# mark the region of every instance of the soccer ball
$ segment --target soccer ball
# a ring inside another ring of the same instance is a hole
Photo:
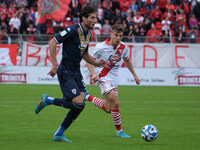
[[[150,142],[154,141],[158,136],[158,131],[156,127],[152,125],[147,125],[143,127],[141,132],[141,136],[145,141]]]

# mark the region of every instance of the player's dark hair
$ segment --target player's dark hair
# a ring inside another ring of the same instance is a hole
[[[119,24],[116,24],[112,26],[112,31],[123,32],[124,34],[124,30],[123,25]]]
[[[82,17],[84,17],[88,18],[88,17],[91,13],[95,13],[96,12],[94,8],[90,5],[88,5],[86,6],[81,9],[80,16],[79,14],[80,23],[82,23],[83,19],[82,21]]]

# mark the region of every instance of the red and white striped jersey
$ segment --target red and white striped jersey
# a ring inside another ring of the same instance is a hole
[[[110,78],[111,80],[116,82],[118,77],[118,69],[120,65],[122,58],[124,59],[128,59],[128,50],[127,46],[124,42],[120,42],[116,49],[107,42],[111,39],[108,39],[103,42],[97,44],[92,54],[93,54],[92,56],[96,59],[101,60],[99,59],[103,59],[110,62],[109,68],[96,67],[95,70],[95,71],[99,76],[99,78],[104,77]]]

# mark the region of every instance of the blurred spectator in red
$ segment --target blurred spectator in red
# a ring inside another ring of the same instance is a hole
[[[8,10],[8,12],[9,12],[11,17],[14,17],[12,16],[16,13],[15,4],[10,4],[10,6]]]
[[[120,3],[116,0],[112,0],[112,10],[114,13],[116,9],[119,9],[120,11]]]
[[[14,26],[18,31],[19,33],[19,30],[21,23],[20,19],[18,18],[16,12],[11,19],[10,18],[9,25],[11,24],[15,25]]]
[[[183,3],[180,4],[180,10],[181,8],[184,12],[186,16],[186,21],[188,28],[189,26],[189,20],[190,14],[191,10],[190,12],[190,7],[188,1],[189,0],[183,0]]]
[[[185,41],[186,35],[185,31],[183,30],[182,26],[178,26],[178,29],[177,27],[175,34],[177,44],[178,43],[183,43]]]
[[[160,33],[160,37],[162,34],[162,26],[161,22],[156,22],[155,25],[156,31],[157,29]]]
[[[147,42],[154,43],[160,42],[159,41],[160,35],[161,35],[160,31],[155,28],[154,24],[153,23],[150,30],[148,30],[147,35]]]
[[[45,32],[47,33],[45,34],[54,34],[54,32],[52,26],[52,21],[48,19],[47,19],[45,24],[46,28],[45,26],[46,30]]]
[[[158,22],[159,21],[160,23],[162,16],[162,12],[160,10],[158,4],[152,12],[151,12],[150,16],[152,19],[153,23]]]
[[[102,23],[100,24],[102,25],[103,24],[104,12],[103,8],[102,7],[101,3],[98,4],[97,12],[97,16],[98,22]]]
[[[189,27],[191,30],[194,26],[195,29],[199,29],[198,21],[194,14],[191,14],[191,17],[189,19]]]
[[[160,11],[164,13],[166,9],[167,0],[157,0],[157,4],[159,7],[159,9],[162,10]]]
[[[127,17],[127,12],[130,6],[130,4],[128,0],[120,0],[120,5],[122,18],[125,19],[126,15]]]
[[[134,16],[134,23],[138,25],[138,26],[142,25],[144,18],[140,13],[139,10],[136,14],[136,16]]]
[[[6,19],[7,11],[6,4],[5,3],[1,3],[0,6],[0,11],[2,15],[1,18],[3,21]]]
[[[174,17],[173,14],[170,9],[167,9],[164,14],[163,13],[162,19],[166,19],[164,18],[168,17],[169,21],[172,21],[170,22],[174,21]]]
[[[155,0],[142,0],[144,6],[147,10],[147,13],[151,13],[153,11],[155,3]]]
[[[113,19],[112,18],[112,1],[110,0],[105,0],[103,1],[104,15],[104,19],[109,20]]]
[[[173,13],[175,9],[175,7],[171,2],[171,0],[168,0],[166,6],[165,5],[166,10],[170,9],[171,13]]]
[[[70,17],[66,17],[66,19],[63,23],[63,28],[65,28],[69,26],[73,25],[73,22],[72,22]]]
[[[109,35],[111,31],[111,25],[109,24],[109,20],[104,20],[105,24],[103,26],[103,35]]]
[[[72,19],[74,24],[77,24],[79,21],[79,15],[81,10],[81,6],[78,0],[72,0],[69,6],[71,10]]]
[[[176,28],[180,26],[181,26],[183,31],[185,31],[185,29],[186,17],[183,10],[180,10],[180,14],[176,16],[177,27]]]
[[[190,30],[188,34],[187,35],[187,36],[189,39],[189,43],[197,43],[197,39],[198,35],[197,30],[196,32],[195,27],[192,27],[191,32]]]
[[[138,5],[136,4],[136,0],[132,0],[131,3],[130,7],[128,8],[130,9],[132,14],[136,15],[136,13],[138,9]]]

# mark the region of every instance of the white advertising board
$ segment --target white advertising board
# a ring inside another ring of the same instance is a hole
[[[127,44],[129,51],[129,57],[133,63],[134,67],[143,68],[184,68],[200,68],[200,59],[199,61],[200,55],[199,44],[169,44],[161,43],[163,44],[157,43],[127,43]],[[22,58],[22,65],[25,66],[51,66],[49,51],[49,49],[48,45],[37,45],[25,42],[23,43]],[[62,51],[62,45],[57,45],[57,54],[56,52],[58,63],[60,63]],[[95,47],[96,43],[91,43],[89,47],[89,53],[91,53]],[[81,64],[82,67],[85,67],[85,61],[82,61]],[[121,62],[121,67],[123,67],[125,63]]]
[[[170,86],[200,86],[200,68],[135,68],[135,70],[138,76],[141,80],[141,85],[149,85]],[[54,78],[46,74],[50,71],[51,67],[42,67],[36,66],[38,67],[16,66],[0,66],[0,83],[4,83],[33,84],[58,84],[57,77],[56,75]],[[136,84],[132,75],[128,70],[127,68],[119,68],[119,72],[118,83],[120,85],[136,85]],[[86,85],[93,84],[94,84],[91,79],[90,73],[86,67],[82,67],[81,70],[84,80]]]

